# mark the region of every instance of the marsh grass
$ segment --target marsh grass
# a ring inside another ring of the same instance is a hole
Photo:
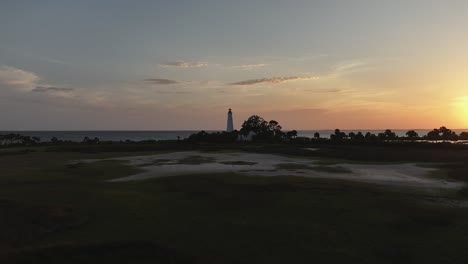
[[[343,167],[337,166],[324,166],[326,165],[313,166],[305,164],[297,163],[282,163],[275,165],[276,168],[282,170],[296,171],[297,170],[310,170],[319,172],[336,173],[352,173],[352,170]]]
[[[155,159],[150,162],[138,165],[138,167],[158,166],[166,165],[171,164],[177,163],[176,162],[170,159]]]
[[[110,260],[113,264],[134,263],[140,263],[144,264],[148,263],[185,264],[197,263],[193,259],[175,250],[164,247],[151,242],[141,241],[123,241],[119,242],[98,243],[86,244],[79,244],[49,245],[39,248],[19,250],[11,250],[3,260],[7,263],[23,264],[36,263],[61,264],[65,263],[70,264],[93,263],[109,263]]]
[[[176,164],[198,165],[202,164],[211,163],[215,163],[216,161],[216,159],[211,157],[199,156],[189,156],[181,159],[177,160]]]
[[[288,170],[292,171],[297,170],[309,170],[313,167],[306,164],[296,163],[281,163],[275,165],[275,168],[282,170]]]
[[[339,166],[314,166],[309,169],[311,170],[319,172],[336,173],[352,173],[352,170]]]
[[[257,162],[253,162],[241,161],[221,161],[223,162],[219,162],[219,163],[227,165],[254,165],[258,164]]]
[[[17,155],[5,155],[0,158],[0,191],[2,203],[0,203],[0,234],[13,234],[14,240],[0,238],[0,263],[37,263],[43,260],[47,263],[223,263],[361,263],[369,264],[402,263],[418,263],[433,264],[444,263],[465,264],[467,258],[468,211],[464,208],[453,208],[435,203],[429,205],[424,201],[439,198],[438,193],[431,194],[414,192],[409,190],[341,180],[280,176],[276,177],[246,176],[230,173],[198,174],[158,178],[142,181],[109,183],[105,180],[132,175],[141,170],[124,162],[115,160],[81,164],[73,168],[66,165],[75,160],[107,158],[114,156],[129,156],[128,153],[98,153],[42,152],[38,151]],[[444,169],[448,177],[466,181],[468,164],[449,164]],[[192,158],[186,162],[198,164],[207,160]],[[297,170],[297,165],[281,165]]]

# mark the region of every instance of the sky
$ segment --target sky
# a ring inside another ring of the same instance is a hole
[[[430,129],[444,125],[453,129],[468,128],[468,0],[355,0],[351,1],[273,0],[175,0],[171,1],[145,0],[53,0],[1,0],[0,5],[0,130],[212,130],[225,129],[228,108],[232,108],[235,128],[239,129],[243,121],[253,114],[278,121],[285,129]]]

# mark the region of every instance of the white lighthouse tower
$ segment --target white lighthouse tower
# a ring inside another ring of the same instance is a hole
[[[228,112],[227,123],[227,127],[226,131],[228,132],[232,132],[234,129],[233,125],[233,121],[232,112],[230,108]]]

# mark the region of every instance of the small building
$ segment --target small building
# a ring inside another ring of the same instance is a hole
[[[246,135],[242,135],[244,134],[239,133],[237,137],[237,141],[253,141],[254,138],[257,134],[253,131],[248,131],[250,132]]]

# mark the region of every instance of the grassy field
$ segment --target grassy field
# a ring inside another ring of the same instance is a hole
[[[463,201],[468,194],[465,188],[457,193],[423,192],[337,180],[309,179],[298,177],[251,177],[232,174],[188,175],[130,182],[106,182],[106,180],[130,175],[142,170],[117,161],[69,164],[71,160],[149,154],[148,149],[134,148],[131,153],[118,151],[108,152],[55,149],[48,151],[44,149],[12,149],[0,151],[0,263],[195,263],[468,263],[468,209],[439,201]],[[363,162],[396,162],[402,159],[435,162],[435,158],[423,160],[420,156],[412,158],[405,150],[367,146],[354,155],[349,154],[356,148],[332,146],[313,153],[290,147],[276,149],[283,154],[326,158],[326,162],[353,158]],[[463,181],[468,179],[468,165],[458,159],[468,156],[468,150],[434,150],[432,157],[438,157],[442,151],[448,157],[457,156],[454,160],[439,159],[440,175]],[[211,161],[194,157],[185,161],[189,164]],[[248,150],[261,152],[269,148],[260,146],[247,146]],[[429,156],[428,151],[416,149],[413,153],[424,153],[423,157]]]

